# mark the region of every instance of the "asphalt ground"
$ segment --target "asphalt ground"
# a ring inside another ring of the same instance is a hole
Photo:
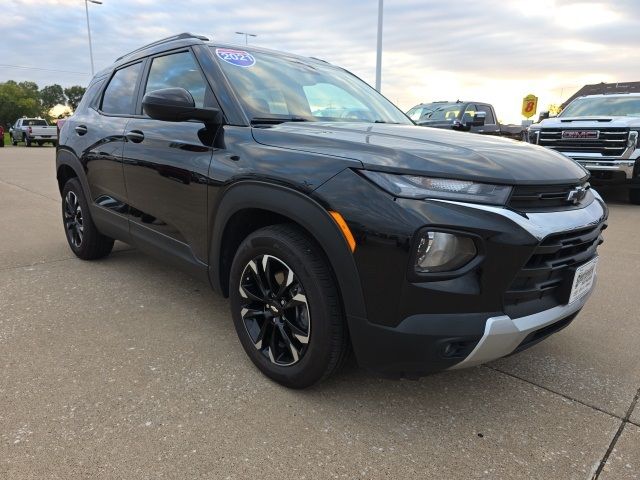
[[[228,302],[205,285],[119,242],[111,256],[91,263],[76,259],[67,246],[62,226],[53,147],[0,147],[0,479],[53,478],[103,478],[322,479],[326,478],[545,479],[640,479],[640,347],[639,296],[640,272],[640,207],[628,205],[619,191],[602,191],[612,210],[600,255],[598,288],[581,314],[568,328],[529,350],[485,366],[433,375],[414,382],[377,379],[350,362],[337,376],[306,391],[291,391],[271,382],[256,370],[239,345],[230,317]]]

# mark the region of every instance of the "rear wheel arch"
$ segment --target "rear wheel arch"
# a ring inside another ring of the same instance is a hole
[[[80,161],[75,154],[68,150],[63,148],[58,149],[56,160],[56,175],[60,192],[61,194],[67,181],[71,178],[78,178],[84,191],[85,197],[91,207],[92,202],[92,198],[84,169]]]
[[[244,181],[233,185],[225,191],[214,216],[209,261],[210,269],[209,276],[214,289],[228,296],[230,266],[236,251],[242,240],[254,231],[265,226],[281,223],[291,223],[296,225],[313,238],[323,252],[334,274],[347,316],[356,316],[366,319],[366,311],[359,277],[353,256],[340,230],[327,211],[322,206],[306,195],[290,188],[257,181]]]

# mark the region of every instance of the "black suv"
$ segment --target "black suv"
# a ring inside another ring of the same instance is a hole
[[[187,269],[230,298],[233,321],[243,348],[261,371],[282,384],[301,389],[334,373],[351,348],[361,366],[385,375],[415,377],[436,371],[474,365],[519,351],[568,325],[582,308],[593,287],[598,248],[608,211],[600,196],[589,188],[587,170],[560,154],[530,144],[415,126],[400,110],[352,73],[320,60],[254,48],[221,45],[188,33],[153,43],[124,56],[94,77],[74,116],[63,125],[57,155],[57,177],[62,198],[62,213],[69,246],[78,257],[89,260],[108,255],[116,238]]]

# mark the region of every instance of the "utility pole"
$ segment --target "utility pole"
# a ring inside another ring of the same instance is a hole
[[[102,4],[102,1],[96,0],[85,0],[86,19],[88,36],[89,46],[90,58],[91,68],[91,72],[92,78],[94,75],[94,63],[92,47],[92,43],[90,27],[89,16],[88,3],[90,2],[94,4],[98,4],[98,5]]]
[[[381,92],[381,74],[382,52],[382,41],[383,19],[383,0],[379,0],[378,11],[377,43],[376,73],[376,80],[375,87],[377,91]]]

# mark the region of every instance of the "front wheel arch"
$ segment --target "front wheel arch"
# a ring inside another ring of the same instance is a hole
[[[224,193],[212,218],[213,226],[209,259],[209,276],[214,289],[227,297],[230,263],[235,253],[234,248],[249,234],[259,228],[278,223],[293,223],[308,233],[317,243],[323,251],[336,279],[347,317],[366,318],[365,304],[358,272],[352,253],[338,226],[326,210],[322,206],[307,195],[287,187],[256,181],[242,181],[231,186]],[[242,217],[247,211],[255,215],[250,218],[257,219],[254,227],[241,233],[242,238],[229,244],[230,232],[237,231],[237,219]]]

